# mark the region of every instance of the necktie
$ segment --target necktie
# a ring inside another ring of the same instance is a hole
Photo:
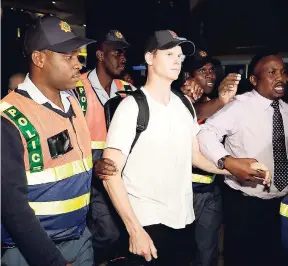
[[[280,191],[282,191],[288,184],[288,163],[286,147],[285,142],[285,137],[283,121],[282,116],[280,112],[279,105],[279,101],[275,101],[270,105],[274,108],[273,121],[273,136],[272,140],[273,146],[274,168],[274,184],[276,188]]]

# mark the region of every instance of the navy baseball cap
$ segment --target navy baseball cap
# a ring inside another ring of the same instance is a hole
[[[116,50],[121,49],[125,49],[129,47],[130,47],[130,45],[126,40],[124,36],[120,31],[116,30],[110,30],[101,35],[98,41],[99,46],[100,44],[104,43],[110,46]]]
[[[195,51],[195,47],[194,43],[182,37],[178,37],[176,33],[170,30],[162,30],[158,31],[155,31],[154,33],[149,39],[146,45],[145,49],[145,53],[150,52],[154,50],[166,50],[172,48],[176,46],[181,45],[182,49],[184,55],[188,56],[193,55]]]
[[[39,17],[34,25],[30,26],[26,33],[24,43],[24,51],[25,55],[33,54],[33,51],[39,51],[47,49],[59,53],[68,53],[72,51],[76,50],[83,46],[96,41],[89,39],[83,37],[77,36],[68,23],[55,16],[42,16],[44,17]]]
[[[192,73],[192,72],[201,68],[205,65],[209,63],[212,63],[213,65],[213,60],[211,56],[209,56],[207,52],[203,50],[197,49],[196,50],[194,54],[194,55],[186,59],[184,62],[183,68],[185,72],[187,72]]]

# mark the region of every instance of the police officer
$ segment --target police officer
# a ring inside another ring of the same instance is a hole
[[[87,122],[91,136],[91,146],[95,168],[95,176],[100,172],[109,175],[115,173],[116,169],[115,165],[110,159],[101,159],[103,149],[105,144],[107,133],[104,109],[104,104],[111,98],[116,96],[116,92],[121,90],[136,90],[131,84],[119,79],[122,75],[124,71],[126,62],[126,49],[130,46],[120,31],[116,30],[110,30],[98,38],[96,46],[96,68],[86,73],[82,74],[80,80],[74,93],[78,99]],[[112,245],[119,239],[122,223],[113,207],[100,179],[94,178],[93,182],[91,202],[91,211],[88,217],[88,225],[91,230],[93,237],[93,247],[95,251],[95,259],[97,263],[105,261],[111,257],[116,256],[114,250],[118,249]],[[103,174],[100,178],[104,178]]]
[[[124,72],[126,61],[126,49],[130,46],[123,35],[118,30],[111,30],[107,33],[106,33],[97,40],[96,49],[96,58],[97,66],[92,71],[82,74],[78,83],[75,93],[78,99],[88,124],[92,140],[91,145],[93,156],[93,160],[95,161],[101,157],[106,138],[107,132],[105,120],[104,110],[103,106],[109,99],[116,96],[117,91],[122,90],[136,90],[131,84],[119,79]]]
[[[216,175],[204,171],[197,168],[192,168],[192,179],[193,183],[195,220],[196,225],[195,230],[195,236],[197,248],[195,265],[208,266],[217,265],[217,251],[222,218],[222,206],[220,190],[215,181]],[[186,59],[184,63],[184,69],[188,74],[189,78],[181,89],[194,102],[197,100],[194,106],[196,110],[199,124],[204,123],[205,119],[211,116],[231,100],[235,95],[237,91],[237,85],[239,84],[240,76],[234,73],[228,75],[219,85],[217,97],[212,98],[213,92],[218,88],[215,88],[216,76],[215,69],[212,58],[208,55],[206,51],[201,50],[197,50],[193,56]],[[204,92],[200,99],[196,98],[201,90]]]
[[[86,215],[89,207],[92,170],[92,160],[90,134],[83,114],[77,102],[65,91],[73,88],[80,77],[81,65],[78,60],[78,48],[94,41],[76,36],[69,24],[56,17],[47,16],[38,19],[35,24],[28,29],[25,40],[25,52],[30,62],[30,71],[25,80],[18,88],[3,99],[0,105],[1,112],[2,162],[2,191],[1,195],[2,219],[2,246],[4,253],[2,260],[2,265],[15,265],[22,266],[31,265],[54,266],[75,265],[93,265],[93,252],[90,233],[86,226]]]

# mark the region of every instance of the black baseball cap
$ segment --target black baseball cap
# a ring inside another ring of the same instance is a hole
[[[98,38],[98,43],[99,45],[103,43],[104,43],[110,46],[116,50],[121,49],[125,49],[129,47],[130,47],[130,45],[126,40],[124,36],[120,31],[116,30],[109,30],[109,31],[104,33],[103,35]]]
[[[194,43],[182,37],[178,37],[176,33],[170,30],[162,30],[158,31],[155,31],[154,33],[149,39],[146,45],[145,49],[145,53],[150,52],[154,50],[164,50],[172,48],[176,46],[181,45],[182,49],[184,55],[188,56],[192,55],[195,51],[195,47]]]
[[[24,47],[24,51],[25,55],[29,55],[33,53],[33,51],[40,51],[45,49],[60,53],[67,53],[78,49],[83,46],[96,41],[89,39],[83,37],[77,36],[68,23],[55,16],[44,16],[40,17],[36,20],[36,23],[29,27],[27,31],[25,36]]]
[[[183,69],[186,72],[192,73],[192,72],[201,68],[205,65],[209,63],[212,63],[213,65],[213,60],[211,56],[209,56],[207,52],[203,50],[197,49],[196,50],[193,56],[186,58],[184,62]]]

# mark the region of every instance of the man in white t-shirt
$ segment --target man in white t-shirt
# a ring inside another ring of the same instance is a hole
[[[178,37],[174,32],[167,30],[155,32],[148,42],[145,52],[145,58],[148,68],[148,75],[146,85],[141,89],[147,98],[150,114],[148,127],[141,135],[130,155],[131,146],[135,137],[138,112],[138,107],[133,97],[128,97],[122,101],[116,111],[110,126],[103,157],[111,159],[117,164],[118,170],[116,175],[104,181],[104,185],[114,205],[121,217],[127,229],[130,239],[129,249],[131,253],[145,257],[146,261],[158,258],[153,265],[179,265],[184,266],[189,264],[188,255],[192,248],[185,239],[193,239],[190,232],[193,226],[188,226],[194,221],[193,200],[193,194],[191,184],[191,172],[192,164],[209,172],[223,173],[200,153],[196,136],[199,130],[196,117],[194,121],[189,111],[180,98],[171,92],[171,83],[178,78],[184,55],[191,55],[194,51],[194,44],[184,38]]]

